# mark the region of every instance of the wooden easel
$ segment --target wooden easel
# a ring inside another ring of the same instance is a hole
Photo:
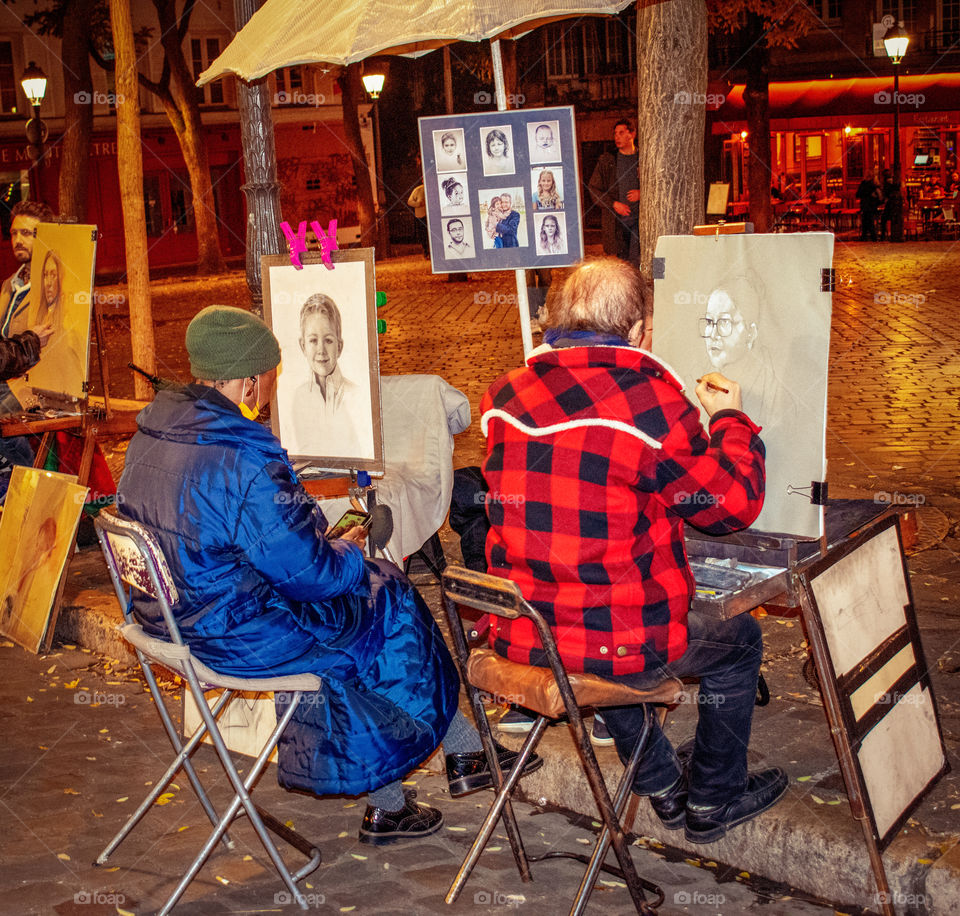
[[[92,465],[95,447],[99,436],[133,431],[135,427],[125,418],[115,417],[110,407],[109,386],[109,370],[106,357],[102,318],[99,305],[94,298],[92,320],[97,342],[97,352],[100,378],[103,389],[103,408],[91,404],[88,396],[80,402],[80,413],[57,417],[32,419],[25,415],[13,416],[0,421],[0,437],[41,436],[33,467],[43,469],[57,431],[74,431],[84,440],[81,461],[77,472],[78,484],[87,486]],[[56,591],[40,652],[48,652],[51,646],[69,568],[68,559]]]

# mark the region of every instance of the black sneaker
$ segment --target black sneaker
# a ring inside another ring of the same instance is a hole
[[[368,805],[359,831],[359,841],[366,844],[383,845],[406,839],[416,839],[430,835],[438,831],[444,822],[442,812],[434,808],[416,803],[416,792],[411,789],[404,790],[405,805],[401,810],[392,812],[385,809]]]
[[[446,755],[446,769],[451,797],[457,797],[493,786],[493,778],[483,751]],[[519,757],[519,753],[495,743],[501,769],[506,777]],[[528,759],[522,775],[525,776],[540,768],[544,760],[535,753]]]
[[[518,707],[510,707],[501,717],[496,724],[499,731],[507,733],[528,733],[532,730],[536,717],[534,714],[530,714]]]
[[[685,838],[691,843],[700,844],[713,842],[723,837],[729,829],[750,819],[773,806],[786,792],[788,781],[786,774],[781,768],[776,767],[748,775],[746,790],[727,804],[702,811],[693,810],[688,806],[686,810]]]
[[[613,746],[615,742],[607,727],[604,719],[599,713],[595,713],[591,730],[590,737],[591,743],[596,746]]]

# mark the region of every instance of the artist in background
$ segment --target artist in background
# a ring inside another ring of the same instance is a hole
[[[761,627],[748,613],[724,620],[689,612],[694,585],[682,546],[686,521],[715,536],[746,528],[761,511],[765,489],[765,452],[758,428],[742,411],[738,384],[713,371],[702,378],[695,392],[711,420],[707,432],[671,370],[640,346],[650,344],[651,297],[637,269],[615,258],[583,262],[569,277],[548,317],[544,340],[549,349],[533,351],[526,364],[497,380],[481,400],[481,427],[488,439],[483,474],[491,495],[486,505],[491,527],[485,548],[490,572],[512,580],[551,624],[565,665],[644,689],[668,676],[700,678],[699,718],[690,766],[684,767],[654,718],[654,729],[632,789],[646,797],[667,829],[684,829],[689,843],[709,843],[773,805],[786,792],[787,776],[779,767],[748,774],[747,752],[762,652]],[[522,664],[546,664],[531,621],[494,619],[489,641],[497,653]],[[605,722],[622,758],[627,759],[644,722],[642,705],[604,710]]]
[[[615,124],[614,133],[615,153],[606,152],[601,155],[589,180],[588,189],[595,204],[601,207],[602,244],[605,254],[613,255],[638,267],[639,259],[639,203],[640,197],[638,173],[639,157],[635,143],[636,131],[631,121],[622,119]]]
[[[14,257],[19,266],[15,273],[6,279],[0,287],[0,337],[7,338],[21,333],[29,328],[27,317],[31,277],[31,261],[37,225],[54,219],[52,211],[44,203],[33,201],[19,201],[11,210],[11,243]],[[25,370],[4,376],[0,384],[0,415],[20,411],[22,405],[10,390],[7,380],[23,374]]]

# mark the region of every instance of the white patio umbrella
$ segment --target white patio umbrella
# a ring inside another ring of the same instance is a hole
[[[345,65],[379,54],[401,54],[417,56],[452,42],[517,37],[549,21],[581,15],[620,13],[633,0],[411,0],[267,0],[198,80],[199,86],[230,72],[245,80],[257,79],[278,68],[310,63]]]
[[[494,83],[498,110],[507,110],[499,38],[517,38],[538,26],[561,19],[587,15],[616,15],[633,0],[267,0],[197,81],[199,86],[230,73],[246,81],[257,79],[277,69],[311,63],[323,63],[344,66],[378,54],[419,56],[451,42],[491,40]],[[516,270],[517,300],[525,356],[532,348],[525,271]]]

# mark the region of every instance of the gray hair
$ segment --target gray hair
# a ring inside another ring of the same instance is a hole
[[[560,293],[556,307],[550,311],[546,322],[552,327],[569,331],[586,330],[616,335],[626,339],[632,327],[641,319],[647,324],[651,322],[653,309],[652,295],[638,270],[629,263],[614,257],[605,257],[582,261],[567,279]]]

